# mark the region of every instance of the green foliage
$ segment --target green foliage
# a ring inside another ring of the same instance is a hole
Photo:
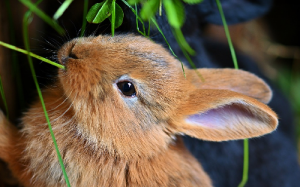
[[[124,14],[122,9],[116,2],[115,5],[115,10],[112,12],[115,12],[115,28],[116,28],[120,27],[123,22]],[[112,23],[112,17],[113,16],[109,17],[110,22]]]
[[[69,6],[72,2],[74,0],[65,0],[64,2],[56,12],[53,17],[54,20],[57,20],[64,12]]]
[[[48,24],[56,30],[59,34],[63,35],[65,32],[64,30],[57,22],[47,15],[34,4],[28,0],[20,0],[20,2],[24,4],[26,6],[33,12],[46,22]]]
[[[184,0],[182,1],[188,4],[196,4],[201,3],[204,1],[202,0]]]
[[[148,20],[154,16],[157,11],[158,7],[159,9],[160,0],[150,0],[148,1],[144,4],[140,14],[142,19],[144,20]]]
[[[62,65],[54,62],[50,60],[43,57],[37,55],[31,52],[17,47],[6,43],[1,41],[0,40],[0,45],[4,47],[9,48],[9,49],[17,51],[27,55],[27,54],[33,57],[42,61],[50,64],[59,68],[64,69],[66,68]]]
[[[111,9],[112,7],[112,14],[111,19],[109,19],[111,23],[111,27],[112,37],[114,36],[115,25],[116,17],[116,5],[115,0],[113,0],[112,5]]]
[[[86,17],[87,21],[90,23],[98,24],[102,22],[111,15],[112,10],[111,7],[111,3],[110,5],[109,0],[104,1],[106,2],[97,3],[91,7]]]
[[[86,22],[87,24],[86,18],[88,7],[88,0],[84,0],[84,4],[83,17],[82,25],[81,30],[80,36],[83,36],[86,28]]]
[[[236,57],[235,52],[231,39],[228,27],[226,22],[224,13],[223,12],[222,6],[219,0],[216,0],[217,5],[220,13],[223,25],[225,31],[226,37],[227,38],[230,50],[234,65],[235,69],[238,69],[238,65]]]
[[[183,64],[182,62],[177,56],[172,49],[167,40],[162,31],[157,23],[154,18],[151,18],[151,20],[153,23],[157,28],[162,35],[169,48],[169,49],[172,53],[174,57],[175,56],[181,63],[182,68],[185,79],[186,77],[186,76]]]
[[[98,24],[102,22],[108,17],[112,25],[111,27],[112,37],[114,34],[114,30],[121,25],[123,21],[124,15],[122,8],[116,3],[116,0],[106,0],[105,2],[97,3],[91,7],[86,17],[87,21],[90,23]]]
[[[127,4],[125,0],[123,0],[124,4],[125,4],[129,7],[130,7],[133,12],[135,15],[136,19],[136,23],[137,31],[144,36],[147,37],[145,29],[145,26],[143,20],[139,17],[136,3],[135,6],[135,10],[133,10],[133,8],[129,5]],[[140,32],[139,25],[139,20],[140,22],[141,23],[143,28],[143,33],[141,30]]]
[[[140,2],[140,0],[127,0],[128,4],[130,5],[134,5]]]
[[[185,17],[184,7],[181,1],[179,0],[163,0],[163,4],[165,8],[166,13],[169,23],[172,27],[176,29],[180,29],[184,23]]]
[[[195,53],[195,52],[189,45],[186,41],[181,30],[177,28],[175,28],[173,34],[174,32],[175,39],[176,37],[177,42],[182,48],[183,49],[189,53],[189,54],[194,55]]]

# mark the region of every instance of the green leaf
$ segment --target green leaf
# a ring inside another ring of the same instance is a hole
[[[185,39],[183,34],[181,30],[182,29],[176,28],[175,27],[173,34],[175,37],[179,45],[183,46],[181,47],[183,48],[191,55],[195,55],[195,51],[191,48]]]
[[[170,25],[175,28],[181,28],[182,24],[183,25],[185,18],[184,6],[183,5],[180,1],[181,0],[163,0],[163,5],[164,5],[168,20]]]
[[[129,5],[133,5],[140,2],[138,1],[140,0],[129,0],[127,1]]]
[[[158,0],[150,0],[146,2],[143,6],[140,13],[142,19],[147,20],[148,20],[155,15],[156,12],[159,7],[159,5],[160,1]]]
[[[111,10],[111,3],[109,3],[109,0],[104,1],[106,2],[96,3],[96,4],[92,6],[87,15],[86,18],[89,23],[93,23],[97,24],[102,22],[111,15],[112,11]]]
[[[196,4],[201,3],[204,1],[202,0],[184,0],[182,1],[188,4]]]
[[[115,28],[118,28],[123,22],[124,14],[122,9],[116,2],[115,7]],[[112,16],[110,16],[109,19],[112,24]]]

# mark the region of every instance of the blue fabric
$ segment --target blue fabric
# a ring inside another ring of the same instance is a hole
[[[272,4],[272,0],[220,0],[226,20],[228,24],[234,24],[251,20],[252,19],[259,17],[265,14],[270,8]],[[214,24],[222,25],[222,21],[218,10],[217,5],[215,0],[204,0],[203,2],[197,5],[198,16],[201,21]]]

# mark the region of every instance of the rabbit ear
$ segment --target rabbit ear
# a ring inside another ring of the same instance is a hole
[[[253,74],[245,71],[233,69],[197,69],[203,77],[205,81],[203,83],[195,72],[191,72],[194,70],[189,70],[189,73],[192,79],[192,83],[196,85],[198,88],[205,89],[220,89],[229,90],[243,94],[254,98],[264,103],[268,103],[272,97],[272,92],[270,88],[264,81]]]
[[[215,141],[220,141],[237,139],[241,139],[259,136],[270,132],[276,129],[278,123],[277,116],[269,107],[262,103],[261,103],[254,99],[235,92],[225,90],[201,89],[197,89],[190,94],[188,100],[177,109],[176,116],[173,118],[171,123],[177,133],[182,133],[201,139]]]

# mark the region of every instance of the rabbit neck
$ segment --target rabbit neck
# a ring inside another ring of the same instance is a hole
[[[194,187],[212,187],[210,179],[197,161],[185,148],[180,139],[173,144],[170,144],[168,149],[150,158],[144,157],[137,159],[128,159],[112,155],[105,151],[100,154],[87,149],[81,139],[74,139],[66,146],[61,146],[60,149],[62,153],[67,173],[72,186],[100,186],[107,187],[114,186],[118,187],[129,186],[156,186],[167,187],[171,186]],[[53,147],[51,140],[46,137],[47,141],[43,138],[39,139],[47,147],[42,155],[40,151],[35,151],[28,152],[28,150],[23,152],[20,160],[24,160],[20,164],[27,164],[25,170],[17,172],[22,182],[26,186],[65,186],[61,169],[57,160],[55,150],[49,148]],[[58,144],[61,145],[60,133],[57,133]],[[26,137],[25,141],[33,144],[32,140]],[[64,141],[69,141],[67,137]],[[36,147],[35,150],[40,148]],[[24,180],[24,174],[26,177]]]
[[[194,186],[203,187],[212,187],[210,179],[196,159],[188,152],[184,146],[181,138],[179,137],[174,143],[170,144],[167,150],[151,158],[141,158],[137,160],[129,160],[126,168],[127,172],[126,180],[129,186],[179,186],[190,187]]]

